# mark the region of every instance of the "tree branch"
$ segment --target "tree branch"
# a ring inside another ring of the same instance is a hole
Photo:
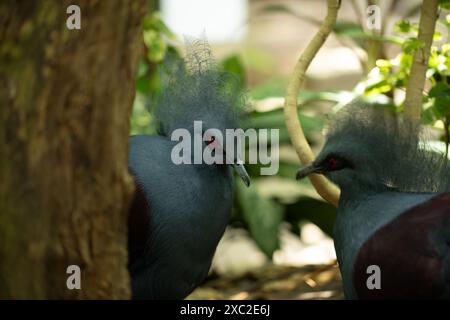
[[[306,71],[313,59],[329,35],[332,31],[337,19],[337,15],[340,4],[338,0],[327,0],[327,15],[320,28],[314,37],[303,52],[296,65],[294,71],[287,88],[284,111],[286,126],[290,135],[293,145],[300,160],[304,164],[311,163],[314,159],[313,153],[305,138],[297,113],[297,95],[304,81]],[[314,187],[322,198],[337,207],[339,196],[339,191],[337,187],[329,182],[324,176],[313,174],[310,179]]]
[[[422,93],[423,91],[430,53],[430,49],[433,41],[433,36],[437,17],[438,5],[439,0],[423,0],[421,10],[418,35],[418,39],[423,43],[423,47],[420,48],[414,53],[413,62],[410,73],[409,80],[406,87],[405,108],[405,113],[413,118],[420,119],[422,102]]]

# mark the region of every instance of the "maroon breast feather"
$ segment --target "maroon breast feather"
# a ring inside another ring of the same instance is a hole
[[[128,265],[130,266],[139,258],[143,256],[147,245],[147,240],[150,236],[150,207],[143,190],[139,183],[135,183],[135,191],[129,211],[128,222],[128,251],[129,255],[128,260]]]
[[[359,299],[426,299],[441,298],[449,285],[444,278],[443,266],[449,267],[444,260],[449,260],[450,250],[449,231],[450,221],[450,194],[442,194],[408,210],[388,224],[376,231],[364,244],[359,251],[354,268],[353,279],[356,292]],[[370,290],[366,283],[369,276],[366,269],[371,265],[377,265],[380,269],[381,288]]]

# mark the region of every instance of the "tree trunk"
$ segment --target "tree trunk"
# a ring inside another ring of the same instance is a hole
[[[423,46],[415,51],[408,81],[406,88],[404,107],[404,113],[415,119],[420,119],[422,110],[423,94],[424,86],[426,78],[426,72],[428,68],[431,47],[433,42],[433,37],[437,19],[439,4],[439,0],[423,0],[421,9],[418,34],[418,39],[422,42]]]
[[[81,10],[81,30],[69,30],[66,25],[67,8],[74,1],[48,0],[2,0],[0,4],[0,298],[128,298],[130,294],[126,244],[127,238],[126,217],[133,186],[127,168],[127,157],[130,113],[134,94],[134,77],[141,48],[140,23],[146,8],[146,0],[125,1],[76,0]],[[81,289],[69,290],[65,283],[69,276],[66,272],[69,265],[78,265],[81,270]]]

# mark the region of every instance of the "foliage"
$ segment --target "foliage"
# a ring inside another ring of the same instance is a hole
[[[283,219],[283,207],[274,201],[269,200],[262,197],[255,186],[251,186],[247,188],[239,181],[237,181],[236,186],[237,202],[239,211],[244,221],[248,227],[251,235],[264,253],[268,256],[271,257],[274,251],[279,248],[278,232],[279,226]]]
[[[154,134],[156,130],[151,114],[149,110],[160,92],[161,88],[161,82],[160,75],[157,68],[164,60],[168,54],[179,55],[178,50],[168,41],[173,41],[177,38],[170,30],[162,20],[159,12],[154,12],[144,17],[142,28],[142,35],[145,46],[145,55],[140,59],[136,82],[136,97],[134,103],[131,120],[131,134]]]
[[[369,73],[366,79],[359,84],[355,90],[356,92],[364,97],[376,97],[388,102],[386,104],[398,111],[402,111],[404,107],[404,102],[403,91],[407,83],[414,53],[422,48],[423,44],[417,39],[418,25],[407,20],[401,20],[397,22],[394,30],[401,36],[401,51],[397,56],[392,59],[377,59],[375,67]],[[423,99],[422,118],[425,124],[433,124],[438,120],[442,120],[446,125],[448,131],[448,118],[450,115],[450,45],[446,41],[442,42],[442,35],[440,31],[435,31],[434,38],[435,44],[432,46],[426,75],[428,82],[427,81],[428,92],[424,94]],[[450,15],[447,15],[444,20],[439,20],[439,24],[444,27],[448,38],[450,31]]]

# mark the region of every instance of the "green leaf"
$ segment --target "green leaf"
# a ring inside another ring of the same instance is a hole
[[[450,10],[450,0],[439,0],[439,5],[441,9]]]
[[[387,79],[380,79],[382,80],[367,85],[365,89],[364,94],[368,95],[384,93],[389,92],[392,90],[392,86],[391,85],[388,81]]]
[[[130,134],[134,135],[135,134],[154,134],[155,129],[151,126],[152,118],[145,106],[145,97],[138,94],[135,98],[133,105],[133,108],[130,123]]]
[[[260,129],[279,129],[279,143],[290,143],[290,138],[285,125],[284,112],[282,108],[278,109],[265,112],[260,112],[254,111],[250,112],[244,121],[243,120],[242,127],[245,129],[249,128]],[[302,127],[307,138],[311,137],[315,133],[320,132],[324,126],[323,121],[319,117],[307,116],[300,113],[299,118],[302,124]]]
[[[340,36],[355,37],[355,36],[359,37],[363,37],[367,35],[359,24],[353,22],[347,21],[338,21],[335,26],[333,31],[338,35]]]
[[[315,224],[323,231],[331,237],[333,236],[333,229],[336,218],[336,208],[326,202],[309,198],[301,198],[296,202],[287,206],[286,209],[286,220],[290,222],[294,229],[293,231],[299,233],[298,225],[301,220],[308,220]]]
[[[150,86],[148,77],[144,75],[136,79],[136,91],[143,95],[147,95],[150,94],[151,86]]]
[[[143,32],[143,39],[145,44],[147,48],[147,56],[150,61],[156,63],[162,61],[165,55],[167,49],[167,45],[163,38],[161,38],[157,32],[153,30],[147,30]]]
[[[353,22],[341,21],[336,23],[334,31],[337,36],[344,37],[351,39],[361,48],[365,49],[368,40],[374,41],[387,42],[397,44],[402,44],[403,40],[396,36],[391,36],[379,35],[365,32],[360,25],[356,24]]]
[[[434,112],[438,112],[442,116],[446,116],[450,115],[450,87],[447,83],[440,82],[433,86],[428,95],[430,98],[434,98],[433,106],[432,107]]]
[[[249,97],[255,100],[259,100],[264,99],[270,97],[283,97],[286,92],[287,80],[283,78],[278,78],[272,80],[266,81],[261,84],[254,87],[250,89],[249,93]]]
[[[238,76],[241,84],[244,85],[246,81],[245,72],[245,68],[243,63],[242,60],[239,55],[235,54],[229,56],[222,60],[221,64],[224,71],[228,72],[237,76]]]
[[[413,54],[414,52],[420,48],[424,47],[424,43],[420,40],[414,37],[409,37],[411,38],[406,39],[402,46],[403,51],[408,54]]]
[[[433,41],[440,41],[442,38],[442,33],[439,31],[435,31],[433,35]]]
[[[383,59],[378,59],[376,62],[376,66],[382,68],[388,68],[392,67],[392,65],[391,61]]]
[[[367,33],[363,30],[361,26],[353,22],[343,21],[338,21],[335,26],[333,30],[337,36],[342,37],[348,38],[354,41],[356,45],[357,45],[361,48],[366,48],[366,40],[374,39],[374,35]]]
[[[398,33],[409,33],[413,31],[412,25],[409,20],[404,19],[397,22],[394,27],[394,31]]]
[[[431,124],[444,117],[436,110],[436,109],[431,106],[422,111],[421,117],[423,122],[426,124]]]
[[[147,31],[152,30],[157,32],[163,34],[172,39],[176,39],[176,36],[168,27],[164,22],[161,17],[161,16],[160,12],[156,11],[150,15],[148,15],[144,17],[142,27],[144,31]]]
[[[287,81],[285,78],[279,78],[270,80],[252,88],[249,93],[249,97],[255,100],[260,100],[271,97],[284,97],[286,93]],[[310,101],[325,101],[338,102],[342,99],[347,97],[351,92],[343,90],[341,91],[319,91],[301,90],[297,98],[303,103]]]
[[[255,186],[255,181],[252,181],[252,185],[248,188],[243,185],[242,181],[236,180],[236,200],[243,219],[247,226],[251,235],[261,250],[270,258],[280,245],[279,240],[279,227],[283,219],[283,209],[281,205],[271,200],[261,197]]]

